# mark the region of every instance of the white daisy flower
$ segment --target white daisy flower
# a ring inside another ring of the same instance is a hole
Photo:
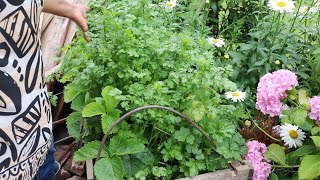
[[[285,143],[286,146],[287,144],[290,148],[295,147],[295,148],[298,147],[302,146],[302,139],[303,141],[306,137],[305,134],[298,126],[285,123],[285,125],[281,125],[280,128],[280,135],[282,139]]]
[[[217,47],[221,47],[225,45],[224,39],[220,38],[214,38],[210,37],[208,38],[207,39],[209,44],[212,44],[216,46]]]
[[[244,101],[244,100],[246,96],[246,92],[243,92],[239,90],[235,91],[232,91],[228,92],[225,94],[227,99],[230,99],[235,102],[240,101],[238,102]]]
[[[176,0],[170,0],[166,2],[166,7],[170,9],[173,9],[176,5]]]
[[[317,12],[317,8],[314,7],[302,6],[299,11],[301,13],[305,13],[309,12],[312,13],[316,13]]]
[[[289,12],[293,12],[293,10],[295,7],[294,2],[291,0],[269,0],[268,5],[269,8],[275,11],[279,11],[280,13]]]

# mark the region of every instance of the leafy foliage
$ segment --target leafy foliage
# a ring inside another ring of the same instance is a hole
[[[108,1],[99,0],[91,2],[91,10],[89,15],[91,43],[87,44],[81,37],[77,38],[68,51],[61,71],[63,75],[60,81],[68,84],[65,89],[66,102],[72,102],[72,108],[83,116],[84,131],[82,135],[86,143],[99,139],[124,112],[141,106],[153,104],[171,107],[183,113],[199,124],[214,141],[218,148],[213,148],[199,132],[181,119],[167,112],[152,109],[139,113],[117,126],[112,132],[110,142],[106,144],[108,155],[96,163],[95,170],[97,177],[103,177],[102,165],[107,166],[111,177],[120,178],[157,179],[172,179],[225,168],[228,161],[233,160],[241,160],[246,151],[245,142],[237,131],[238,122],[244,114],[241,105],[237,107],[225,100],[222,94],[227,91],[236,90],[238,86],[230,80],[233,70],[231,65],[222,65],[213,56],[220,51],[208,43],[207,38],[210,29],[206,25],[206,15],[194,13],[199,8],[199,4],[192,1],[182,1],[174,11],[167,10],[162,3],[157,3],[147,0],[140,0]],[[79,121],[70,119],[69,131],[78,136],[75,132],[80,126]],[[84,149],[80,149],[76,157],[80,160],[94,157],[89,153],[83,153]],[[115,174],[115,169],[120,169],[124,168],[124,173]],[[96,154],[96,149],[89,151]]]

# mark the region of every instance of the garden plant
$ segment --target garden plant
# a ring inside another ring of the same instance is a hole
[[[201,174],[227,168],[228,162],[235,160],[249,160],[254,168],[253,179],[317,179],[320,175],[320,15],[320,2],[313,0],[208,0],[120,0],[91,0],[90,5],[91,10],[88,17],[90,23],[89,44],[80,36],[74,39],[73,43],[64,48],[68,52],[57,75],[60,82],[65,83],[64,97],[74,111],[68,116],[67,123],[68,131],[75,139],[84,141],[84,146],[75,152],[74,159],[80,161],[95,159],[94,171],[97,179],[108,177],[112,179],[173,179]],[[134,109],[149,105],[156,105],[176,110],[191,120],[193,125],[172,113],[157,109],[147,109],[131,116],[127,120],[120,123],[110,132],[110,137],[104,144],[99,159],[96,159],[103,136],[122,115]]]

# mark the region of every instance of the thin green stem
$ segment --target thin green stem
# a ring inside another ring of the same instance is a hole
[[[276,20],[277,21],[276,26],[275,32],[273,33],[274,35],[272,39],[271,46],[270,47],[272,48],[277,37],[278,32],[279,34],[280,20],[280,13],[278,13]],[[272,50],[269,50],[268,57],[270,57],[271,51]],[[271,27],[270,32],[272,32],[272,28]],[[271,23],[274,24],[274,23],[275,22]]]
[[[269,134],[257,124],[255,120],[252,120],[252,121],[256,127],[270,138],[275,141],[281,142],[282,141],[273,137]]]
[[[170,133],[166,132],[165,131],[161,129],[156,127],[155,125],[154,128],[163,133],[168,135],[172,135]]]
[[[298,165],[290,166],[288,165],[272,165],[273,168],[297,168],[300,166]]]
[[[298,14],[302,4],[302,0],[300,0],[298,6],[297,12],[295,14],[293,21],[289,30],[289,32],[285,39],[281,49],[280,52],[281,53],[282,53],[289,37],[289,34],[292,33],[293,28],[295,24],[296,20],[298,16]]]
[[[288,98],[288,101],[293,104],[297,107],[303,108],[303,107],[299,105],[299,104],[292,100],[293,99]]]

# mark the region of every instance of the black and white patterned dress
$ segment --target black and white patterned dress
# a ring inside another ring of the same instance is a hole
[[[50,105],[43,75],[43,66],[39,35],[39,20],[43,5],[43,0],[0,0],[0,179],[4,180],[8,179],[29,180],[33,178],[39,167],[44,161],[50,142],[52,122]]]

